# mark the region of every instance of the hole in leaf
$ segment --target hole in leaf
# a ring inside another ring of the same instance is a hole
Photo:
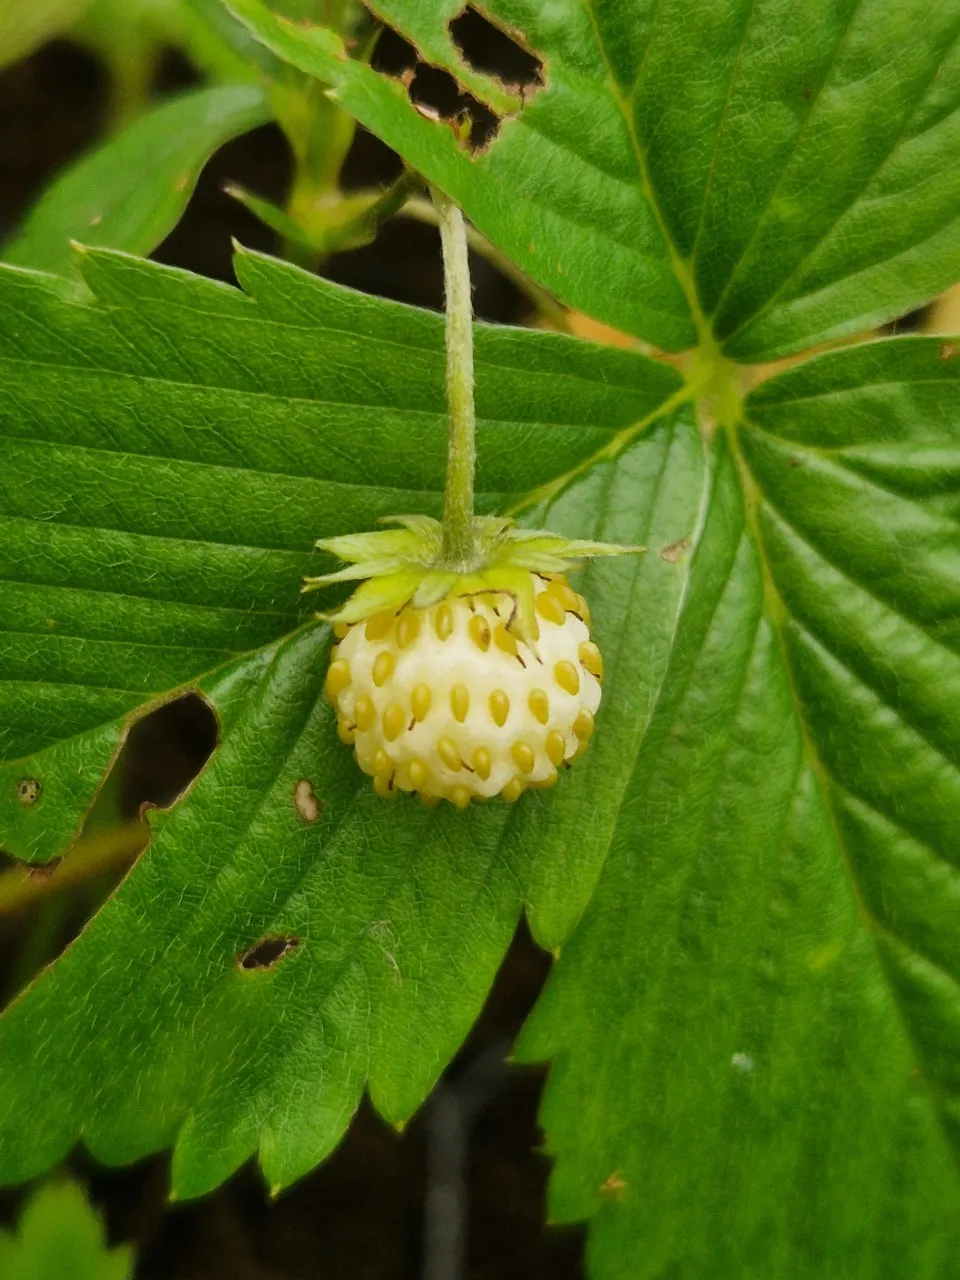
[[[415,47],[395,30],[387,25],[381,25],[371,57],[370,64],[374,70],[395,78],[404,78],[408,73],[412,75],[418,65],[419,57]]]
[[[489,145],[498,131],[500,119],[490,108],[460,86],[452,73],[421,60],[416,47],[390,27],[382,26],[371,59],[371,66],[378,71],[401,81],[406,88],[410,102],[421,114],[431,119],[449,123],[460,141],[472,151],[478,151]]]
[[[543,86],[543,61],[520,43],[518,39],[494,24],[472,5],[467,5],[449,24],[450,35],[465,63],[477,72],[497,78],[506,89],[524,94]]]
[[[435,113],[438,118],[450,119],[458,115],[462,91],[453,76],[445,70],[420,62],[409,85],[409,94],[412,104],[428,112]]]
[[[300,939],[295,936],[269,936],[260,940],[251,948],[237,957],[237,963],[240,968],[246,970],[255,970],[271,968],[300,945]]]
[[[15,963],[9,983],[0,983],[0,999],[12,996],[76,937],[149,843],[149,830],[141,818],[145,807],[170,807],[197,776],[218,744],[219,726],[215,711],[201,694],[192,691],[150,712],[132,726],[112,769],[104,780],[85,819],[80,837],[60,858],[31,867],[0,853],[0,971],[7,943],[24,955]],[[27,947],[35,921],[38,931],[36,944]],[[24,793],[34,794],[32,785]]]
[[[501,120],[491,109],[471,95],[463,94],[461,99],[464,105],[464,111],[470,122],[468,141],[471,151],[478,152],[485,150],[497,136]]]
[[[435,119],[446,121],[453,125],[459,137],[473,151],[479,150],[490,144],[499,129],[500,119],[491,109],[467,92],[461,90],[454,77],[444,70],[421,62],[409,84],[408,91],[411,103],[423,114]]]
[[[201,694],[192,692],[163,705],[136,722],[131,728],[117,763],[120,780],[120,809],[122,818],[133,819],[146,807],[166,808],[173,804],[198,775],[216,747],[219,735],[218,720],[213,708]]]
[[[878,332],[886,336],[894,336],[922,331],[930,317],[931,309],[929,303],[908,312],[879,328]]]

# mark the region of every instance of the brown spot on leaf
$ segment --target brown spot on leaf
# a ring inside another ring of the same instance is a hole
[[[16,791],[18,802],[25,807],[33,807],[39,799],[42,789],[42,783],[36,778],[21,778],[16,785]]]
[[[300,945],[300,939],[295,936],[267,936],[258,941],[253,947],[237,956],[237,966],[244,970],[257,970],[271,968]]]
[[[599,1195],[619,1201],[623,1199],[623,1193],[626,1189],[628,1185],[617,1169],[609,1175],[599,1189]]]
[[[676,563],[681,560],[691,544],[689,538],[684,537],[666,545],[660,549],[659,554],[662,559],[669,563]]]
[[[803,459],[796,457],[791,457],[788,461],[788,466],[791,468],[795,468],[799,467],[803,465]]]
[[[305,778],[297,780],[294,789],[294,803],[298,814],[304,822],[312,823],[318,819],[323,810],[323,804],[316,796],[311,782]]]
[[[89,221],[89,226],[94,227],[98,226],[102,221],[102,214],[95,214]]]
[[[953,342],[944,342],[940,348],[940,359],[946,361],[956,357],[960,349],[957,343]]]

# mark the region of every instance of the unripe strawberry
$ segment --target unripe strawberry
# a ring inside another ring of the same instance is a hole
[[[337,710],[340,738],[354,745],[357,760],[382,796],[413,790],[428,804],[444,797],[460,808],[498,794],[512,802],[528,787],[545,788],[587,747],[601,696],[602,658],[589,633],[586,604],[560,575],[549,580],[533,576],[536,624],[529,645],[507,628],[516,610],[516,599],[504,593],[452,596],[431,607],[385,610],[350,627],[341,626],[342,640],[333,653],[325,687]]]
[[[459,808],[498,795],[512,802],[527,788],[547,788],[588,747],[601,694],[602,658],[590,635],[587,602],[571,588],[563,573],[583,558],[640,552],[644,549],[569,538],[548,531],[522,529],[507,517],[473,517],[474,545],[466,565],[445,560],[441,524],[424,514],[389,517],[400,528],[324,539],[316,545],[348,562],[347,568],[305,580],[304,591],[349,581],[362,583],[332,616],[339,644],[333,650],[324,692],[337,709],[338,731],[382,797],[410,790],[430,805],[446,797]]]

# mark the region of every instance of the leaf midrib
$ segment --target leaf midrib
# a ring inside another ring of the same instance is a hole
[[[776,601],[777,608],[770,608],[766,602],[763,609],[776,640],[779,656],[802,744],[803,755],[817,782],[826,815],[848,887],[860,918],[871,941],[874,960],[898,1022],[916,1074],[930,1097],[938,1097],[938,1088],[928,1075],[920,1048],[901,1010],[899,1001],[887,980],[885,967],[875,941],[878,925],[861,894],[833,804],[835,788],[848,793],[848,786],[836,781],[814,744],[802,710],[802,704],[789,657],[782,621],[786,617],[796,622],[778,589],[764,551],[762,535],[757,522],[757,504],[762,492],[740,450],[739,430],[750,425],[741,412],[736,421],[725,424],[727,437],[737,468],[744,497],[745,519],[763,579],[765,602]],[[934,1109],[939,1130],[956,1163],[960,1166],[960,1157],[939,1109],[936,1105]],[[886,821],[886,817],[869,799],[857,798]]]
[[[777,180],[748,240],[731,267],[727,281],[711,313],[712,318],[719,313],[747,255],[752,248],[766,222],[787,173],[835,68],[838,57],[849,36],[855,20],[860,11],[863,0],[857,0],[852,6],[846,23],[837,41],[815,93],[811,97],[807,109],[789,152],[783,161]]]
[[[755,16],[758,0],[751,0],[746,13],[736,55],[731,66],[726,88],[723,107],[714,132],[710,164],[695,232],[689,255],[691,263],[696,260],[716,173],[717,163],[721,148],[721,139],[727,123],[734,87],[743,57],[748,35]]]
[[[842,221],[862,199],[904,142],[913,119],[938,75],[942,65],[960,38],[960,27],[942,60],[935,63],[928,79],[923,82],[921,91],[906,112],[902,126],[879,162],[870,172],[851,200],[843,207],[761,306],[755,310],[724,337],[725,344],[732,342],[734,338],[769,312],[833,234]],[[820,287],[813,295],[824,292],[845,280],[878,265],[874,262],[853,272],[848,272]],[[947,221],[939,225],[926,239],[931,239],[952,221],[960,220],[960,215],[952,215]],[[733,272],[724,293],[712,313],[716,317],[734,279]],[[777,191],[786,172],[786,164],[778,180]],[[886,255],[878,261],[885,262],[895,260]],[[919,245],[911,244],[905,252],[916,249]],[[741,266],[746,251],[738,261],[736,269]],[[849,26],[838,46],[845,41]],[[765,218],[769,208],[769,204],[764,213]],[[854,8],[859,11],[859,2]]]
[[[659,421],[670,417],[685,405],[694,401],[694,390],[686,381],[649,413],[634,422],[616,430],[609,441],[566,472],[556,476],[515,499],[504,514],[511,515],[542,502],[553,502],[576,480],[603,461],[615,461],[632,443],[638,436]]]
[[[701,307],[690,264],[680,253],[674,241],[656,195],[644,150],[638,137],[634,115],[618,84],[603,38],[596,12],[594,0],[584,0],[585,8],[594,34],[594,38],[606,70],[607,86],[617,105],[628,132],[635,157],[643,193],[650,205],[668,253],[675,276],[686,298],[692,321],[700,340],[700,346],[707,350],[715,349],[716,343]],[[635,95],[639,81],[639,73],[630,95]],[[649,51],[652,40],[651,30],[645,55]]]

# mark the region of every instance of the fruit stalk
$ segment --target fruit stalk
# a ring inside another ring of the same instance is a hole
[[[475,567],[476,549],[474,517],[475,425],[472,312],[472,302],[466,231],[462,211],[439,190],[432,189],[432,196],[437,212],[443,254],[446,306],[445,340],[446,346],[446,384],[448,411],[448,452],[442,526],[443,534],[441,555],[443,567],[454,572],[468,572]]]

